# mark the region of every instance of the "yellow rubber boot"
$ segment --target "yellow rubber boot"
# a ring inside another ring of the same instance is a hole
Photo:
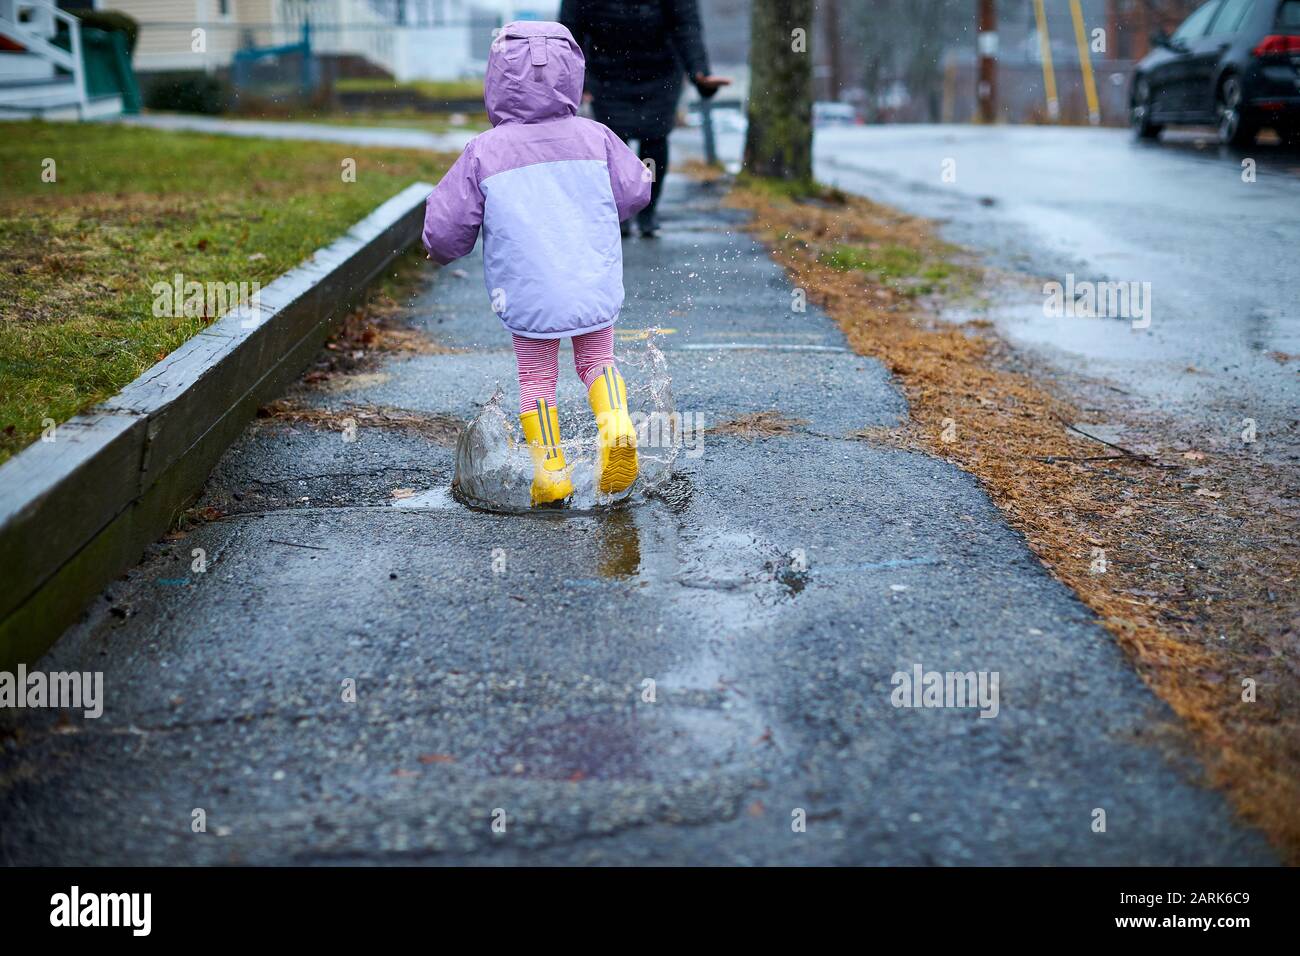
[[[600,492],[610,494],[621,492],[631,486],[638,476],[637,442],[634,428],[627,409],[626,388],[623,378],[615,368],[607,366],[589,388],[589,400],[599,428],[599,451],[596,469],[597,485]]]
[[[533,463],[534,473],[531,489],[531,503],[533,507],[559,505],[574,493],[561,443],[557,409],[544,399],[539,399],[537,410],[520,415],[520,419]]]

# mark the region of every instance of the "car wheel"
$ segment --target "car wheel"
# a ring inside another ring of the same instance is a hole
[[[1150,101],[1151,97],[1149,83],[1145,78],[1140,78],[1135,85],[1131,108],[1131,125],[1135,136],[1140,139],[1154,139],[1158,137],[1163,127],[1152,122]]]
[[[1218,130],[1218,139],[1221,144],[1234,147],[1243,147],[1253,144],[1258,131],[1254,124],[1243,114],[1243,95],[1240,79],[1234,75],[1228,75],[1221,84],[1217,100]]]

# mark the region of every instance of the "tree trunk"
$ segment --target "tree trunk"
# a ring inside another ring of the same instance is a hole
[[[745,171],[751,174],[796,182],[812,182],[812,55],[807,48],[812,32],[812,0],[752,0],[750,63],[751,78],[748,102],[748,124],[743,163]]]

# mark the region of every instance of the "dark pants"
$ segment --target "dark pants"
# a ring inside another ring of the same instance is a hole
[[[638,214],[638,222],[643,225],[649,224],[655,220],[655,213],[668,167],[669,157],[668,136],[638,139],[638,154],[642,161],[650,160],[653,162],[654,176],[651,186],[651,196],[649,204]],[[632,137],[624,137],[625,142]]]

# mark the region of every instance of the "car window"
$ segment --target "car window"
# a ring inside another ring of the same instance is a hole
[[[1239,30],[1244,19],[1249,13],[1255,0],[1225,0],[1209,31],[1211,35],[1229,35],[1234,34]]]
[[[1300,0],[1285,0],[1278,11],[1277,28],[1286,30],[1300,30]]]
[[[1220,6],[1221,0],[1213,0],[1197,9],[1173,34],[1172,39],[1178,41],[1187,41],[1202,36]]]

